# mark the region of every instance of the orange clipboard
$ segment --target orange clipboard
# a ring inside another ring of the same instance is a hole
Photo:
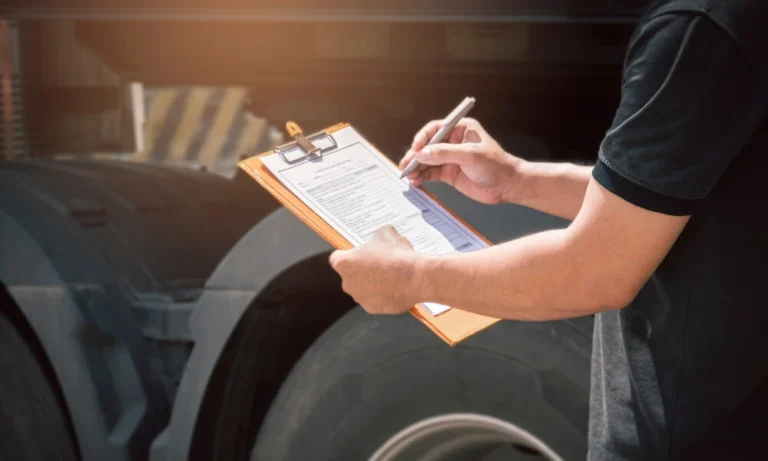
[[[299,161],[310,155],[322,155],[323,150],[333,150],[336,146],[333,134],[351,125],[347,123],[340,123],[310,135],[305,136],[295,123],[287,122],[287,130],[295,140],[269,151],[240,161],[237,166],[247,173],[289,210],[332,246],[336,249],[351,249],[355,245],[351,243],[284,186],[261,161],[261,157],[278,153],[288,164]],[[451,346],[455,346],[463,340],[497,323],[500,319],[484,316],[454,307],[436,316],[432,315],[423,305],[418,304],[408,310],[438,336]],[[489,241],[439,201],[428,191],[420,189],[425,193],[478,237],[489,245],[493,245]],[[283,153],[298,146],[306,154],[302,157],[297,159],[287,159]],[[321,138],[330,139],[332,144],[324,149],[317,148],[313,143]],[[374,147],[377,153],[389,162],[393,162]]]

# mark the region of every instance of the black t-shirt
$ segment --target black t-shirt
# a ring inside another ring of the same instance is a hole
[[[593,175],[602,185],[624,199],[643,208],[671,215],[691,215],[691,219],[667,256],[633,302],[625,309],[598,314],[595,319],[590,427],[590,460],[760,459],[768,450],[768,222],[768,142],[768,0],[655,1],[639,24],[626,55],[620,107],[602,143]]]

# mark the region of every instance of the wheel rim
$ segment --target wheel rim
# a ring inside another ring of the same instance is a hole
[[[456,413],[432,417],[415,423],[400,431],[388,440],[370,457],[368,461],[450,461],[462,459],[493,460],[503,458],[490,455],[496,453],[509,459],[509,454],[514,452],[519,453],[519,459],[548,459],[554,461],[563,461],[560,457],[542,441],[526,431],[508,422],[488,416],[468,413]]]

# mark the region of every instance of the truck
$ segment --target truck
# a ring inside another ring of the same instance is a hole
[[[464,95],[478,98],[473,114],[507,150],[529,160],[592,162],[618,102],[624,51],[643,2],[614,0],[441,0],[325,0],[159,0],[23,0],[0,4],[2,155],[0,185],[0,460],[162,461],[205,460],[403,460],[584,459],[587,450],[591,317],[540,323],[503,321],[451,348],[411,316],[371,317],[341,290],[340,279],[327,263],[331,247],[242,173],[227,175],[162,161],[162,148],[136,163],[94,153],[147,151],[143,146],[169,134],[141,128],[147,123],[142,88],[239,87],[249,91],[248,112],[278,125],[292,119],[310,132],[342,121],[349,122],[393,160],[400,160],[421,125],[448,112]],[[478,204],[437,182],[424,187],[495,244],[569,222],[514,204],[491,206]],[[183,92],[179,102],[166,98],[163,116],[178,121],[196,93]],[[235,154],[257,155],[260,144]],[[192,156],[188,145],[173,155]]]

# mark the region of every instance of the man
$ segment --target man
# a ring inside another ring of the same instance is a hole
[[[521,204],[573,220],[567,229],[546,231],[469,254],[434,256],[418,254],[391,228],[382,229],[370,242],[352,250],[334,252],[329,261],[343,279],[343,288],[371,314],[401,314],[417,302],[435,302],[506,319],[529,321],[560,319],[595,314],[589,455],[593,460],[750,459],[768,449],[768,229],[761,224],[768,192],[768,32],[768,2],[743,0],[713,1],[655,1],[647,10],[631,40],[624,65],[621,103],[601,145],[595,167],[527,162],[504,151],[475,120],[464,120],[453,132],[448,143],[424,147],[440,124],[433,121],[417,134],[401,168],[414,156],[425,166],[410,177],[417,186],[426,181],[444,181],[479,202]]]

